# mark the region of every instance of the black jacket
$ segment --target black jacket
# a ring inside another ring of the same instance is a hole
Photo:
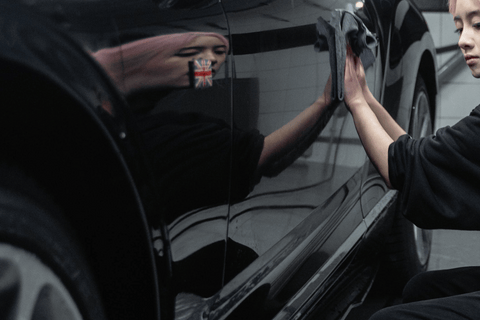
[[[389,178],[394,188],[400,191],[399,197],[401,209],[408,219],[420,227],[431,228],[474,230],[480,230],[480,106],[477,106],[469,115],[453,126],[440,129],[434,135],[416,140],[411,138],[407,135],[402,136],[389,146]]]

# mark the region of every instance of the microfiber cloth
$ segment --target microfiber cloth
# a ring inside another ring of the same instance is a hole
[[[327,23],[322,17],[318,18],[317,29],[317,40],[314,47],[317,52],[329,50],[332,78],[332,100],[344,101],[344,71],[346,56],[346,44],[349,43],[354,53],[360,58],[365,69],[368,69],[375,61],[374,49],[378,43],[375,35],[369,31],[359,17],[352,12],[344,10],[336,10],[331,13],[331,21]]]

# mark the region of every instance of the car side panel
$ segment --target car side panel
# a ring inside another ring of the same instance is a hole
[[[226,284],[212,311],[215,318],[222,319],[228,315],[232,318],[242,317],[242,311],[255,310],[260,313],[259,318],[271,316],[278,312],[278,319],[286,319],[300,315],[314,305],[315,293],[328,288],[330,276],[345,262],[360,242],[365,231],[360,203],[361,170],[367,159],[350,115],[342,103],[335,111],[327,124],[310,148],[294,162],[279,173],[269,177],[264,177],[245,200],[230,206],[229,238],[253,250],[258,258]],[[223,1],[233,38],[233,52],[236,80],[257,80],[259,98],[254,113],[259,115],[254,124],[259,131],[267,135],[292,119],[322,94],[330,72],[329,52],[316,53],[313,46],[316,40],[316,24],[318,17],[330,20],[330,10],[340,8],[351,8],[346,1],[308,2],[275,1],[266,6],[254,1],[243,3]],[[375,73],[373,68],[368,70],[368,83],[375,87]],[[234,104],[234,110],[242,110],[246,106]]]
[[[63,210],[76,235],[82,244],[101,292],[108,315],[113,318],[134,318],[140,315],[145,319],[158,319],[160,310],[158,304],[159,298],[154,261],[145,211],[137,187],[146,184],[144,173],[137,171],[140,167],[132,155],[138,148],[122,107],[124,103],[106,76],[93,61],[80,45],[29,6],[2,1],[1,15],[2,31],[0,57],[2,102],[1,115],[1,160],[16,166],[27,174],[49,193]],[[131,291],[144,293],[132,299]],[[143,266],[142,272],[138,272],[138,263]]]
[[[382,61],[381,71],[379,67],[379,94],[377,98],[402,127],[408,132],[416,79],[419,73],[426,79],[429,92],[432,118],[432,124],[434,119],[437,88],[435,49],[432,39],[423,17],[416,7],[409,1],[373,1],[367,3],[366,7],[367,15],[373,20],[378,19],[376,34],[383,39],[379,52],[385,54],[377,56],[377,61]],[[362,191],[362,206],[366,217],[375,205],[385,194],[386,186],[373,165],[369,163],[365,168],[364,185]],[[385,28],[390,20],[394,22],[387,32]],[[377,14],[386,8],[388,8],[384,14]]]

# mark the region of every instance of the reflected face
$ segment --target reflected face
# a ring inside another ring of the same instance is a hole
[[[188,62],[197,59],[209,59],[212,63],[212,75],[214,76],[226,59],[227,49],[224,43],[218,38],[210,36],[199,36],[184,47],[178,50],[169,53],[163,64],[165,79],[168,85],[172,87],[186,87],[190,85],[189,76]]]
[[[456,31],[459,35],[459,39],[458,44],[464,54],[466,62],[475,78],[480,78],[480,0],[457,0],[455,6],[454,12],[453,12]]]

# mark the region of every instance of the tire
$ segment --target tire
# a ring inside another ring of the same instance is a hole
[[[387,242],[387,267],[389,275],[396,274],[394,286],[401,290],[408,280],[415,275],[427,270],[430,255],[432,239],[432,231],[419,228],[405,218],[399,210],[395,210],[395,218],[393,224],[393,230]],[[425,83],[421,75],[417,75],[414,97],[408,133],[414,138],[418,138],[433,133],[430,101],[428,91]]]
[[[41,191],[18,170],[4,165],[0,165],[0,319],[12,319],[90,320],[105,319],[97,292],[81,251],[75,242],[73,234],[53,204],[48,201],[48,195]]]

